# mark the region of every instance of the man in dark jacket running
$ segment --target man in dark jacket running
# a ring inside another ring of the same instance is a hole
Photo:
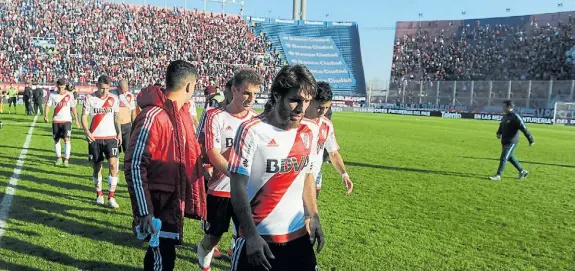
[[[520,116],[512,110],[514,106],[513,101],[507,100],[503,102],[503,110],[505,114],[502,119],[498,130],[496,134],[497,138],[501,139],[502,151],[500,158],[500,163],[496,175],[489,178],[494,181],[499,181],[506,165],[507,161],[511,162],[514,167],[519,171],[519,179],[523,179],[528,176],[529,172],[523,169],[521,165],[514,155],[514,151],[519,141],[519,131],[521,131],[529,141],[529,146],[534,145],[534,139]]]
[[[189,103],[196,85],[198,74],[192,64],[184,61],[174,61],[168,66],[166,76],[166,89],[162,90],[157,86],[151,86],[141,91],[137,98],[137,102],[142,111],[135,119],[128,149],[125,155],[125,174],[132,205],[134,224],[141,233],[138,238],[143,239],[151,233],[149,247],[144,259],[144,270],[174,270],[176,255],[175,246],[182,244],[184,224],[184,217],[195,218],[206,218],[206,198],[203,179],[203,171],[200,158],[200,149],[195,135],[189,110]]]

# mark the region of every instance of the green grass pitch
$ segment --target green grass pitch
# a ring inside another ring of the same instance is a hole
[[[354,194],[344,197],[344,188],[332,165],[324,165],[324,186],[319,202],[321,220],[326,236],[326,246],[318,258],[322,270],[575,270],[575,129],[571,127],[528,124],[537,142],[530,148],[523,137],[515,154],[531,174],[526,181],[518,181],[514,168],[509,164],[500,183],[486,180],[496,170],[501,146],[495,136],[497,122],[358,113],[335,113],[334,118],[337,138],[350,175],[355,184]],[[39,117],[18,183],[5,233],[0,240],[0,270],[141,270],[145,246],[132,235],[130,205],[124,178],[122,174],[117,198],[121,208],[117,211],[95,206],[90,167],[87,161],[87,145],[80,130],[73,131],[71,168],[66,169],[53,166],[54,154],[50,126]],[[4,195],[32,120],[29,116],[0,114],[4,127],[0,132],[0,196]],[[195,247],[201,237],[199,221],[186,220],[185,246],[178,249],[177,270],[197,270]],[[227,270],[230,261],[224,258],[213,263],[213,270]],[[220,246],[222,251],[227,251],[230,235],[225,235]]]

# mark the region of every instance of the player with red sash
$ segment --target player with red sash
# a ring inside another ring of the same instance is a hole
[[[207,210],[207,219],[203,220],[204,238],[198,246],[198,261],[203,271],[210,271],[210,266],[215,247],[222,237],[223,233],[227,232],[230,225],[230,221],[235,218],[230,200],[230,185],[229,174],[227,170],[230,152],[232,151],[233,141],[237,130],[241,124],[257,115],[251,108],[262,83],[262,79],[258,73],[253,70],[245,69],[235,73],[232,86],[233,97],[231,102],[225,106],[209,109],[205,116],[205,148],[210,162],[214,169],[211,178],[208,183]],[[233,224],[237,225],[237,221]]]
[[[96,204],[101,205],[105,204],[102,189],[102,177],[101,172],[103,159],[105,158],[109,161],[108,192],[108,205],[112,208],[118,208],[119,206],[116,201],[114,195],[118,181],[118,160],[119,150],[118,145],[122,143],[122,135],[119,112],[119,103],[117,97],[109,93],[111,81],[108,76],[103,75],[98,78],[96,92],[92,95],[86,96],[83,108],[82,124],[89,144],[89,160],[93,165],[93,181],[96,188],[97,195]],[[91,116],[91,122],[88,126],[88,116]]]
[[[305,116],[319,126],[319,135],[317,143],[317,152],[311,156],[315,166],[313,171],[316,182],[317,198],[319,195],[322,183],[322,170],[324,148],[328,152],[331,163],[342,177],[342,180],[346,188],[346,195],[350,195],[353,190],[353,184],[345,168],[344,160],[338,152],[339,148],[335,135],[333,123],[325,116],[331,106],[333,95],[330,85],[326,82],[318,82],[317,89],[317,93],[307,110]]]
[[[241,124],[234,139],[234,149],[230,157],[229,167],[232,205],[240,223],[240,233],[232,259],[231,270],[283,270],[314,271],[318,269],[313,245],[318,240],[318,254],[323,246],[324,240],[319,218],[316,201],[315,182],[312,172],[314,165],[310,158],[315,151],[318,126],[312,122],[304,119],[304,114],[316,92],[316,81],[304,65],[284,66],[276,76],[272,84],[269,103],[262,115]],[[310,230],[308,234],[305,223],[306,217],[310,219]]]
[[[44,116],[44,121],[48,122],[49,111],[52,106],[54,107],[54,113],[52,121],[52,127],[55,151],[57,159],[54,165],[69,167],[69,162],[71,150],[71,140],[70,140],[72,129],[72,112],[73,114],[77,129],[80,128],[75,99],[74,99],[73,95],[66,90],[66,79],[58,79],[56,83],[56,92],[50,94],[45,107]],[[65,151],[64,160],[62,159],[60,139],[64,140]]]

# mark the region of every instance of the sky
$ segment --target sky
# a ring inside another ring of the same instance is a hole
[[[575,0],[426,0],[354,0],[350,1],[338,0],[307,0],[307,20],[353,21],[357,22],[359,26],[363,62],[366,80],[379,84],[389,81],[395,31],[394,28],[397,21],[438,20],[453,20],[513,16],[575,10]],[[244,15],[278,18],[291,19],[293,0],[244,0]],[[184,0],[124,0],[128,3],[139,4],[143,3],[161,6],[170,6],[184,7]],[[204,0],[187,0],[187,8],[204,9]],[[208,1],[206,5],[208,11],[222,12],[222,4]],[[240,14],[240,5],[227,3],[225,9],[226,13]],[[562,3],[562,7],[558,7],[558,3]],[[464,10],[466,15],[461,15]],[[424,14],[420,18],[419,13]]]

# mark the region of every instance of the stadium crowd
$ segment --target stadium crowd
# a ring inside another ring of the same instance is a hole
[[[0,4],[0,82],[21,82],[30,81],[36,83],[54,82],[56,78],[64,77],[74,84],[92,83],[100,74],[108,74],[114,79],[128,79],[133,86],[142,86],[163,80],[166,64],[169,60],[180,59],[192,62],[198,69],[200,76],[197,88],[202,89],[209,85],[223,86],[236,70],[242,67],[255,68],[264,78],[264,88],[268,88],[281,63],[280,56],[271,49],[271,43],[263,36],[254,36],[246,22],[239,17],[195,11],[186,11],[149,6],[138,6],[97,1],[65,0],[56,1],[42,0],[15,0]]]
[[[407,80],[435,81],[450,80],[559,80],[575,79],[572,73],[572,63],[566,55],[575,44],[574,40],[571,36],[575,20],[569,16],[568,20],[549,22],[539,24],[536,20],[515,25],[489,24],[478,21],[474,24],[463,25],[452,22],[441,24],[430,22],[421,22],[415,33],[411,35],[407,34],[402,37],[397,38],[394,49],[392,72],[392,80],[397,83]]]

